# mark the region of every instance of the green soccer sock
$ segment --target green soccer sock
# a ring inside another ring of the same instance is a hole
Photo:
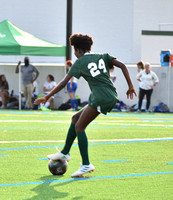
[[[66,155],[67,154],[68,154],[73,143],[76,137],[75,125],[71,123],[70,127],[68,131],[68,133],[66,139],[65,145],[62,151],[61,152]]]
[[[82,159],[82,164],[84,165],[88,165],[90,164],[89,160],[88,151],[88,140],[85,132],[78,132],[77,134],[78,140],[78,144],[80,152]]]

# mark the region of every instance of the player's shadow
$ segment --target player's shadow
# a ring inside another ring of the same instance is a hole
[[[59,199],[64,198],[68,196],[70,191],[68,191],[67,187],[66,187],[66,191],[68,192],[61,192],[57,190],[57,187],[64,186],[73,182],[60,182],[56,184],[57,183],[53,183],[50,181],[57,180],[61,177],[64,177],[62,176],[55,176],[49,175],[51,176],[45,176],[40,178],[40,181],[46,182],[47,183],[42,183],[37,185],[37,186],[32,189],[31,190],[31,191],[36,193],[36,195],[30,198],[24,199],[27,200],[36,200],[53,199]],[[80,196],[79,198],[76,199],[80,199]]]

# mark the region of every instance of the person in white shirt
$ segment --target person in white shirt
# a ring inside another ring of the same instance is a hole
[[[72,77],[69,81],[67,85],[67,89],[70,99],[71,105],[71,109],[69,110],[75,111],[76,109],[79,110],[80,108],[78,102],[78,101],[75,96],[75,93],[77,89],[77,79],[74,77]],[[66,61],[66,65],[67,71],[69,71],[72,65],[73,64],[71,60],[67,60],[69,61]]]
[[[147,112],[149,112],[150,103],[151,101],[151,97],[153,90],[154,87],[158,84],[159,80],[156,74],[152,71],[151,72],[151,67],[149,63],[146,63],[145,65],[145,69],[137,74],[136,79],[137,77],[137,79],[140,83],[139,99],[138,108],[138,112],[142,111],[141,110],[142,101],[145,95],[146,95],[147,100],[146,111]]]
[[[144,70],[145,63],[144,65],[144,63],[141,59],[137,64],[137,70],[139,74],[142,70]],[[146,108],[146,97],[144,94],[144,97],[142,101],[141,110],[145,110]],[[139,82],[139,87],[138,98],[139,96],[141,82]],[[138,109],[138,104],[136,105],[137,107]]]
[[[54,76],[50,74],[47,76],[47,80],[44,84],[43,89],[44,95],[45,95],[49,94],[52,89],[54,89],[57,84],[56,83],[54,79]],[[49,98],[48,101],[44,104],[40,104],[41,111],[42,110],[49,110],[47,109],[50,105],[50,103],[54,98],[54,96],[53,96]]]

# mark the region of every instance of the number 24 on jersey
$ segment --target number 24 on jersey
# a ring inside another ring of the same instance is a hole
[[[100,70],[103,70],[103,73],[106,73],[107,71],[105,65],[105,63],[103,59],[100,59],[98,65],[98,67],[96,63],[92,62],[88,64],[88,69],[90,69],[90,72],[93,77],[97,76],[97,75],[101,74]]]

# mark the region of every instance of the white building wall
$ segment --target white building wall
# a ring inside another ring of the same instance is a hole
[[[141,53],[141,56],[142,60],[147,61],[148,59],[150,63],[160,63],[160,54],[161,50],[170,50],[172,53],[173,55],[173,35],[171,36],[164,36],[146,35],[142,35]]]
[[[126,63],[135,63],[141,59],[141,30],[158,30],[158,24],[165,22],[173,22],[173,16],[172,12],[173,2],[172,0],[115,0],[73,0],[73,33],[78,32],[91,34],[94,39],[94,43],[93,50],[97,52],[107,52],[118,57],[118,58]],[[66,0],[53,0],[49,1],[45,0],[15,0],[17,1],[9,0],[1,0],[0,13],[0,21],[7,19],[24,30],[36,36],[46,40],[60,44],[65,45],[66,35]],[[32,57],[32,62],[64,62],[64,58],[46,57]],[[0,56],[0,62],[15,62],[18,60],[18,56],[8,57]],[[164,29],[173,30],[173,26],[167,27],[164,26]],[[74,56],[72,60],[75,60]]]
[[[132,50],[133,16],[133,0],[104,0],[100,1],[96,0],[74,0],[74,4],[73,27],[73,32],[86,33],[90,34],[94,40],[93,51],[102,53],[104,52],[108,52],[113,55],[127,63],[132,62],[132,53],[131,55]]]
[[[173,0],[134,0],[133,19],[133,45],[132,50],[133,48],[132,57],[132,61],[133,63],[137,63],[141,58],[141,45],[142,39],[141,30],[158,30],[159,28],[159,23],[173,23],[173,16],[172,12],[173,4]],[[164,26],[163,25],[162,30],[168,30],[172,31],[173,29],[173,25],[171,26]],[[143,60],[146,62],[150,62],[150,60]],[[159,58],[160,57],[160,53],[159,52],[158,57]]]

